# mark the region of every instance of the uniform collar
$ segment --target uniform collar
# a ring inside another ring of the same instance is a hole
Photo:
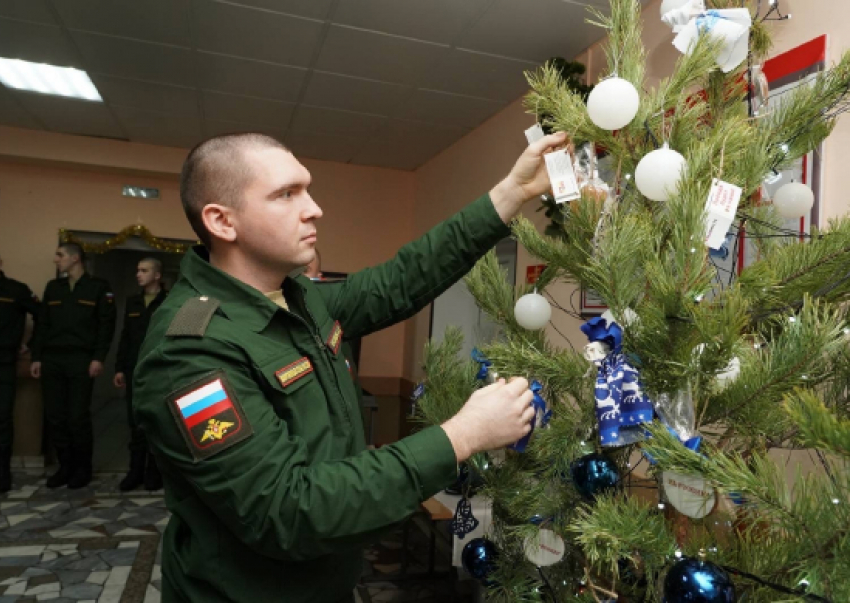
[[[181,264],[181,274],[199,294],[215,298],[221,302],[220,310],[231,320],[256,332],[262,331],[268,324],[279,308],[262,293],[210,264],[208,251],[202,246],[196,246],[186,253]]]

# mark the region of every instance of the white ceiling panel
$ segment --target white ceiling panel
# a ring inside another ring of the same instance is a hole
[[[511,102],[524,94],[529,89],[524,75],[524,71],[536,69],[539,65],[535,63],[503,58],[475,52],[453,49],[443,60],[438,67],[428,72],[421,80],[421,86],[425,88],[490,99]]]
[[[392,84],[319,72],[315,72],[310,81],[303,99],[303,103],[311,106],[332,108],[381,115],[390,115],[399,105],[409,90],[399,85]]]
[[[428,70],[433,68],[448,50],[448,47],[370,31],[340,26],[331,26],[316,65],[317,69],[335,73],[409,85],[415,85]]]
[[[313,133],[354,137],[371,135],[387,123],[387,118],[380,116],[344,111],[311,107],[302,105],[298,109],[290,127],[293,132],[306,134]]]
[[[322,20],[325,19],[334,0],[228,0],[226,4],[249,6],[264,9],[270,11]],[[218,2],[221,0],[201,0],[205,2]]]
[[[53,2],[65,27],[156,42],[178,45],[187,45],[188,37],[188,0],[59,0]]]
[[[265,62],[242,59],[207,53],[198,53],[199,85],[204,89],[291,102],[297,101],[304,79],[308,72],[303,69],[270,64]]]
[[[501,0],[471,29],[458,46],[493,54],[536,62],[542,62],[554,56],[573,57],[603,36],[603,30],[583,23],[590,14],[586,6],[557,0]]]
[[[467,128],[435,126],[431,124],[398,120],[388,120],[387,124],[373,136],[353,158],[352,163],[406,170],[414,170],[438,153],[469,132]]]
[[[200,120],[198,116],[181,116],[140,109],[132,107],[125,107],[115,106],[114,110],[117,117],[132,141],[153,144],[163,144],[168,146],[191,147],[202,139]]]
[[[361,28],[372,30],[444,44],[451,44],[475,18],[479,15],[491,0],[432,0],[428,1],[414,0],[340,0],[333,18],[334,22]]]
[[[241,122],[236,122],[213,120],[207,119],[205,122],[205,136],[208,137],[234,133],[257,132],[266,134],[282,142],[285,137],[285,130],[266,126],[259,126],[252,124]]]
[[[290,103],[219,93],[207,92],[203,93],[204,116],[208,119],[223,121],[239,121],[249,124],[271,127],[285,132],[289,122],[295,105]]]
[[[0,86],[0,123],[7,126],[12,126],[24,128],[41,129],[41,127],[36,119],[27,111],[23,107],[15,98],[11,92],[6,92],[6,89]]]
[[[102,75],[93,75],[92,79],[101,94],[108,103],[118,105],[181,115],[198,115],[198,94],[194,89],[182,87],[131,80]]]
[[[85,59],[86,65],[91,72],[122,77],[187,86],[195,86],[195,70],[191,51],[187,49],[81,32],[71,32]]]
[[[308,66],[315,53],[323,26],[321,22],[228,4],[203,0],[194,0],[193,9],[196,26],[196,41],[199,49],[293,66]]]
[[[396,118],[427,122],[436,124],[475,128],[504,107],[504,103],[483,99],[450,94],[427,90],[417,90],[414,94],[397,113]]]
[[[14,93],[24,107],[44,124],[47,129],[58,132],[94,136],[116,138],[124,138],[124,134],[108,108],[103,103],[71,99],[53,96],[31,93]]]
[[[0,56],[7,58],[19,59],[62,66],[80,67],[79,58],[62,29],[56,26],[45,25],[0,18]]]
[[[45,0],[2,0],[0,3],[0,16],[4,16],[19,19],[42,23],[55,25],[56,23],[52,13],[47,5]]]
[[[338,136],[314,134],[290,133],[286,138],[285,142],[295,156],[299,158],[310,158],[345,163],[349,162],[363,144],[362,139],[354,138],[346,138]]]

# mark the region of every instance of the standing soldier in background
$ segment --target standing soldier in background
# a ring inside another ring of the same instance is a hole
[[[10,465],[13,437],[13,409],[16,391],[16,367],[18,355],[27,349],[21,344],[24,333],[27,312],[35,318],[38,313],[38,300],[27,285],[13,279],[7,278],[2,270],[2,259],[0,259],[0,493],[8,492],[11,488],[11,472]]]
[[[161,284],[162,264],[159,260],[152,258],[145,258],[138,263],[136,277],[142,292],[129,298],[126,303],[123,326],[115,367],[114,385],[119,388],[126,388],[126,399],[131,438],[129,443],[130,457],[130,468],[128,473],[119,485],[120,491],[131,491],[144,483],[145,490],[159,490],[162,486],[162,479],[153,456],[149,452],[144,432],[138,427],[133,417],[132,406],[132,390],[133,375],[143,341],[152,315],[165,299],[166,293]]]
[[[85,256],[81,247],[74,243],[63,243],[56,250],[54,261],[58,271],[67,275],[50,281],[46,286],[32,344],[32,376],[41,380],[48,436],[56,450],[60,466],[57,472],[48,478],[46,485],[51,488],[67,485],[73,489],[85,487],[91,482],[93,442],[90,406],[94,380],[102,371],[115,329],[115,312],[113,295],[109,284],[104,280],[87,274],[84,267]]]

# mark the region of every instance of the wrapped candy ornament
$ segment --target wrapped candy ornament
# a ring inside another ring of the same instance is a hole
[[[672,43],[681,53],[688,54],[693,50],[701,36],[707,35],[723,43],[717,58],[718,65],[725,74],[731,72],[745,61],[749,52],[749,32],[752,25],[752,19],[749,9],[741,8],[714,10],[706,10],[705,0],[691,0],[685,3],[675,2],[667,4],[669,10],[662,15],[662,20],[673,28],[678,34]]]

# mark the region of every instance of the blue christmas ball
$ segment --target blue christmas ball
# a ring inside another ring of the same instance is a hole
[[[575,461],[571,468],[572,478],[575,486],[585,498],[592,499],[596,496],[605,492],[615,490],[619,484],[620,477],[616,463],[601,453],[591,453]]]
[[[472,576],[486,586],[492,585],[489,577],[495,569],[498,553],[495,546],[490,540],[483,538],[475,538],[465,545],[462,552],[461,559],[463,568]]]
[[[734,603],[736,599],[734,584],[725,571],[721,568],[709,562],[694,558],[684,558],[676,563],[668,572],[664,582],[663,603]]]

